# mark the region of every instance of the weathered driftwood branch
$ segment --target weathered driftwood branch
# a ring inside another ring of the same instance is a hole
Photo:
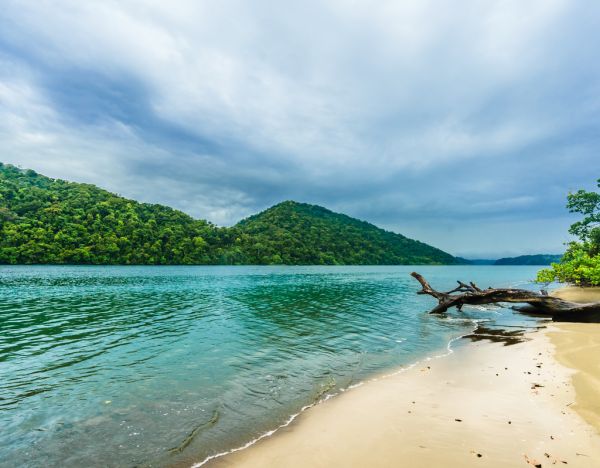
[[[422,288],[418,293],[432,296],[438,300],[438,305],[429,312],[435,314],[445,313],[449,308],[455,307],[460,310],[463,305],[479,305],[495,303],[521,303],[531,305],[531,311],[550,316],[556,321],[589,322],[600,322],[600,302],[584,304],[570,302],[548,295],[544,292],[539,293],[522,289],[504,288],[497,289],[489,288],[484,290],[472,282],[468,284],[458,281],[458,286],[449,292],[441,292],[433,289],[421,274],[414,272],[410,274],[421,284]]]

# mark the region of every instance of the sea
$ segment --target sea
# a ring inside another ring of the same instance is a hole
[[[271,436],[311,406],[386,373],[397,372],[423,360],[451,354],[453,347],[467,345],[466,338],[478,327],[517,330],[538,328],[540,321],[501,306],[467,307],[439,316],[426,313],[437,303],[431,297],[417,294],[420,286],[409,273],[419,271],[438,290],[454,289],[457,280],[475,281],[479,286],[541,288],[532,281],[539,267],[523,266],[0,266],[0,467],[136,467],[199,466],[222,455]]]

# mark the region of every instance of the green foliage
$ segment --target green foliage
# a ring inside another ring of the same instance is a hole
[[[571,213],[581,213],[584,217],[582,220],[575,223],[570,227],[569,232],[578,237],[584,242],[589,241],[597,246],[600,245],[600,193],[594,192],[589,192],[582,190],[568,195],[567,207]],[[598,186],[600,188],[600,179],[597,180]]]
[[[457,263],[454,257],[430,246],[378,228],[370,224],[312,205],[284,202],[231,228],[219,228],[204,220],[196,220],[181,212],[161,205],[140,203],[117,196],[92,185],[67,182],[48,178],[31,171],[0,163],[0,263],[9,264],[245,264],[400,264],[413,263],[424,264]]]
[[[600,255],[590,255],[588,246],[583,243],[573,242],[570,245],[561,262],[562,263],[553,263],[550,269],[545,269],[538,272],[537,279],[538,282],[549,282],[556,281],[572,283],[583,286],[596,286],[600,285]]]
[[[558,281],[572,283],[583,286],[600,286],[600,193],[580,190],[568,195],[567,207],[571,213],[579,213],[584,216],[582,220],[576,222],[570,227],[569,232],[579,237],[580,242],[571,242],[560,263],[553,263],[550,269],[541,270],[538,274],[537,281],[542,282]],[[600,178],[597,185],[600,187]]]

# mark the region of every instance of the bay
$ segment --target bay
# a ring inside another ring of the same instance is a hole
[[[74,266],[1,266],[0,277],[0,466],[7,466],[185,466],[246,443],[285,423],[305,406],[379,374],[447,351],[448,342],[472,331],[476,323],[486,322],[490,326],[531,326],[537,322],[503,307],[465,308],[442,318],[425,313],[433,306],[432,298],[416,295],[419,285],[408,273],[416,269],[438,289],[453,289],[456,279],[475,280],[482,286],[539,288],[531,281],[539,267],[507,266],[258,267]]]

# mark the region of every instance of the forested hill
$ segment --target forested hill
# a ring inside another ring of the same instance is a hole
[[[378,228],[368,223],[315,206],[286,201],[231,228],[221,228],[203,220],[196,220],[182,212],[162,205],[140,203],[116,195],[88,184],[74,183],[42,176],[31,170],[24,170],[0,163],[0,263],[11,264],[306,264],[422,264],[459,263],[453,256],[428,245]]]
[[[434,247],[379,228],[367,222],[336,213],[319,206],[291,201],[286,201],[238,223],[237,227],[252,238],[260,240],[260,249],[270,255],[276,256],[276,261],[288,264],[328,264],[332,263],[351,264],[413,264],[434,263],[445,264],[460,263],[457,259]]]
[[[0,167],[0,263],[81,263],[104,264],[149,264],[214,263],[219,255],[220,231],[205,221],[198,221],[183,213],[164,206],[140,203],[123,198],[89,184],[73,183],[44,177],[30,170],[22,171],[12,166],[4,165]]]

